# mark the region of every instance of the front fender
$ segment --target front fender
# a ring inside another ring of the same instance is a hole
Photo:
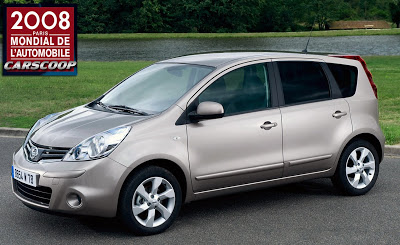
[[[192,191],[190,175],[190,167],[188,157],[187,144],[186,125],[175,125],[176,120],[184,112],[177,106],[159,116],[159,117],[134,125],[130,133],[109,157],[115,161],[127,167],[127,173],[124,174],[121,186],[131,171],[148,162],[154,160],[167,160],[176,164],[184,173],[187,185],[186,188],[187,192],[185,200],[190,201],[192,196]]]

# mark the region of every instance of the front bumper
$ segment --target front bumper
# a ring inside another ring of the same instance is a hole
[[[114,217],[116,214],[120,190],[125,179],[129,172],[126,167],[107,157],[98,160],[79,162],[63,162],[59,161],[55,162],[39,164],[26,161],[22,148],[14,154],[13,161],[13,166],[35,173],[39,174],[38,188],[32,191],[36,192],[46,190],[44,194],[51,200],[42,202],[37,198],[31,198],[21,190],[21,186],[14,180],[12,180],[13,193],[25,204],[32,207],[57,212],[105,217]],[[67,199],[72,195],[78,195],[81,201],[81,205],[70,205]]]

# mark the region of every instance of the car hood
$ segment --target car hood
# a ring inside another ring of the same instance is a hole
[[[149,117],[114,113],[96,110],[82,106],[76,108],[57,119],[45,125],[36,131],[31,138],[32,141],[40,145],[55,147],[61,147],[70,148],[75,146],[85,139],[103,131],[125,124],[130,124],[144,120]]]

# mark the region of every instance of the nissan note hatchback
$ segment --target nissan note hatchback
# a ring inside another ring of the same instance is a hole
[[[378,123],[378,109],[377,90],[364,61],[358,56],[326,56],[286,53],[243,52],[205,54],[180,57],[156,63],[132,75],[92,102],[66,111],[49,115],[36,122],[29,132],[23,145],[14,155],[12,169],[13,193],[25,204],[33,208],[67,213],[108,217],[118,216],[135,234],[147,235],[161,232],[168,228],[176,218],[183,203],[215,196],[317,178],[330,177],[336,187],[349,196],[366,194],[375,184],[379,171],[379,165],[383,158],[384,138]]]

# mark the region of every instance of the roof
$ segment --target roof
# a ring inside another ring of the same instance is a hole
[[[302,57],[315,58],[322,57],[317,55],[311,54],[275,52],[223,52],[219,53],[214,53],[198,54],[178,57],[158,62],[161,63],[178,63],[193,64],[209,66],[217,67],[229,64],[235,62],[243,60],[260,59],[267,58],[291,58]]]

